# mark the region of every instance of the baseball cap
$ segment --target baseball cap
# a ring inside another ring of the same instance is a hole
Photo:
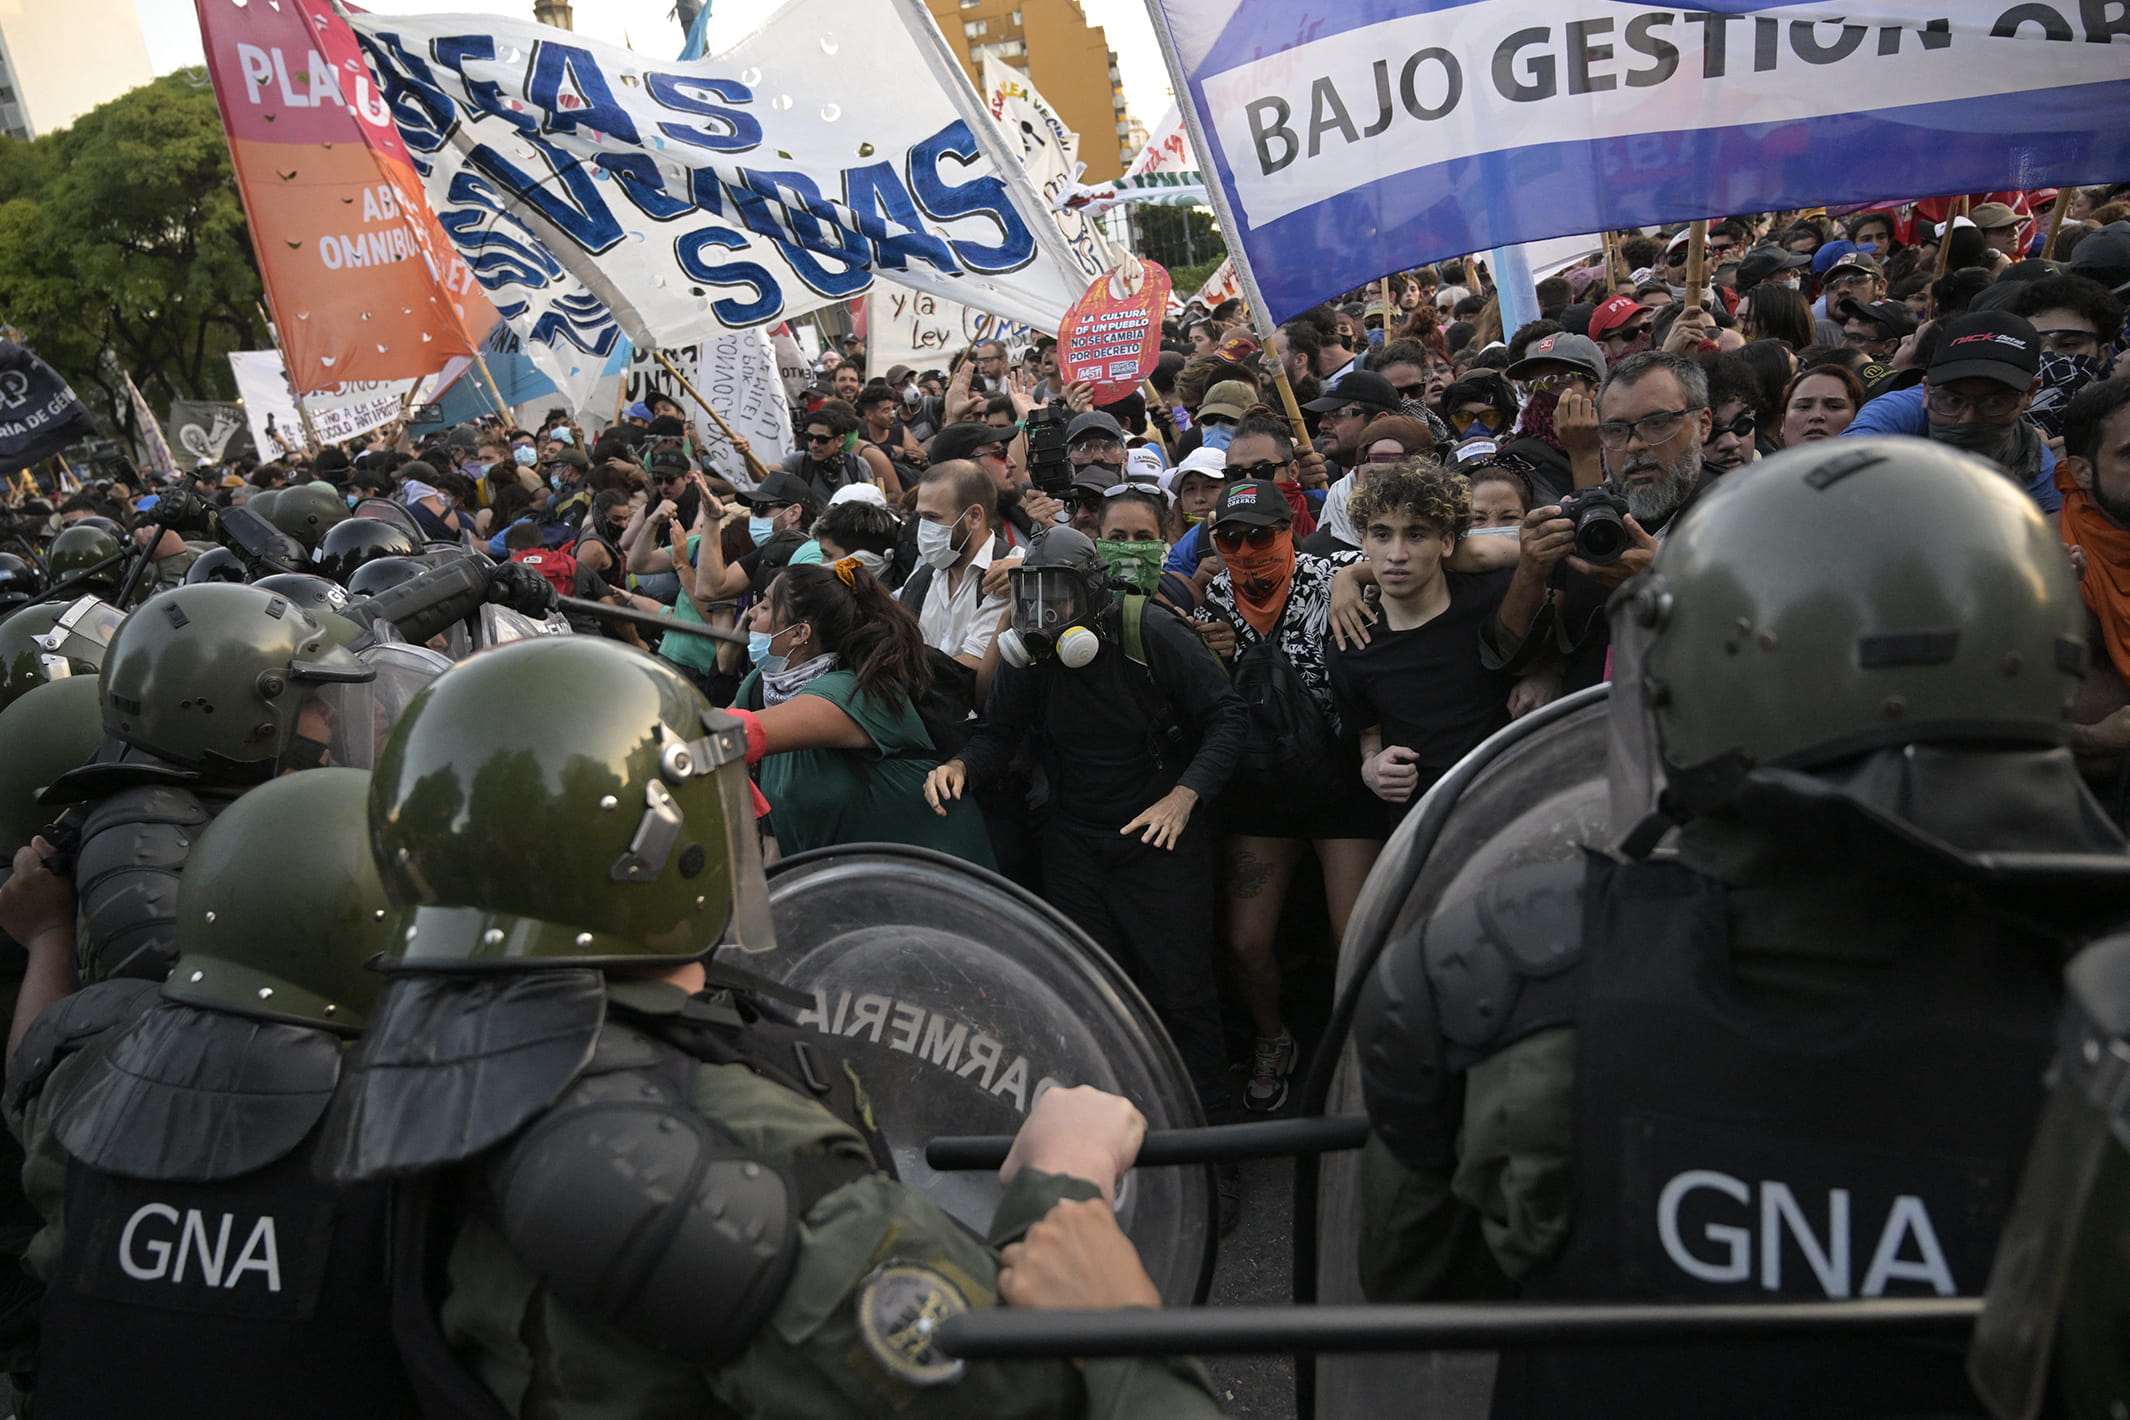
[[[2012,262],[1999,276],[1996,284],[2031,282],[2062,274],[2065,269],[2062,263],[2038,257],[2031,257]]]
[[[1074,416],[1067,427],[1067,446],[1087,436],[1093,435],[1114,440],[1120,443],[1127,437],[1125,431],[1114,417],[1102,410],[1093,410]]]
[[[901,364],[890,366],[884,377],[885,382],[891,386],[898,388],[910,380],[914,372],[911,366]]]
[[[853,502],[862,502],[881,507],[887,506],[885,495],[877,485],[867,482],[848,484],[836,490],[829,499],[830,506]]]
[[[653,417],[647,402],[643,401],[638,401],[629,405],[625,411],[625,417],[643,421],[647,424]]]
[[[1215,528],[1225,523],[1269,526],[1290,521],[1294,515],[1287,500],[1274,483],[1264,480],[1252,479],[1235,482],[1223,489],[1210,521]]]
[[[946,425],[927,444],[928,463],[935,466],[943,462],[971,458],[975,450],[989,445],[1010,442],[1013,436],[1012,429],[1000,429],[987,423],[966,421]]]
[[[2039,369],[2039,337],[2030,321],[1999,309],[1965,314],[1945,324],[1928,370],[1928,378],[1934,386],[1966,378],[1984,378],[2022,389],[2028,386]]]
[[[1540,367],[1549,363],[1565,363],[1579,367],[1594,378],[1603,380],[1606,369],[1605,358],[1596,343],[1589,338],[1568,332],[1557,332],[1532,343],[1527,349],[1524,357],[1504,371],[1511,379],[1524,379],[1541,372]]]
[[[1986,231],[2019,225],[2023,219],[2011,206],[2000,202],[1985,202],[1973,207],[1968,215],[1974,225]]]
[[[2119,221],[2090,232],[2079,242],[2070,259],[2070,269],[2075,274],[2112,273],[2124,269],[2130,269],[2130,222]]]
[[[1123,472],[1100,465],[1092,464],[1075,469],[1070,485],[1071,489],[1101,492],[1126,481]]]
[[[580,473],[589,470],[589,459],[583,450],[573,445],[566,445],[544,459],[542,464],[565,463]]]
[[[1209,387],[1197,410],[1199,419],[1211,415],[1240,420],[1247,408],[1258,400],[1253,387],[1240,381],[1222,381]]]
[[[1205,476],[1219,482],[1225,482],[1228,476],[1226,469],[1226,454],[1224,450],[1201,446],[1192,451],[1174,468],[1165,472],[1162,478],[1164,488],[1172,488],[1186,476],[1194,474]]]
[[[1165,487],[1167,471],[1163,463],[1160,451],[1152,445],[1142,445],[1127,452],[1125,469],[1127,479],[1132,482]]]
[[[444,436],[442,442],[446,448],[475,448],[481,439],[480,431],[470,423],[462,423],[452,427]]]
[[[1918,326],[1914,313],[1904,302],[1888,300],[1866,303],[1861,303],[1853,299],[1846,299],[1839,303],[1837,313],[1845,319],[1854,318],[1875,324],[1889,337],[1904,336],[1914,332]]]
[[[1388,380],[1375,372],[1363,370],[1347,370],[1326,386],[1321,397],[1301,406],[1310,412],[1323,413],[1338,409],[1348,404],[1359,404],[1390,411],[1400,410],[1402,402]]]
[[[653,475],[668,474],[684,474],[689,470],[690,463],[686,455],[679,450],[671,449],[662,449],[652,454],[648,464],[648,469]]]
[[[1254,367],[1262,354],[1257,342],[1244,335],[1235,334],[1224,339],[1214,352],[1214,357],[1234,363]]]
[[[1594,339],[1601,338],[1614,330],[1627,326],[1637,315],[1647,313],[1649,308],[1635,300],[1633,296],[1624,294],[1612,297],[1597,306],[1588,320],[1588,335]]]
[[[1740,264],[1738,278],[1740,289],[1747,288],[1765,281],[1779,272],[1809,265],[1813,257],[1798,253],[1793,253],[1776,246],[1755,248]]]
[[[1823,276],[1838,262],[1861,251],[1857,243],[1844,239],[1838,239],[1821,244],[1810,257],[1814,275]]]
[[[809,484],[787,471],[779,469],[771,472],[745,497],[750,505],[771,504],[798,504],[810,507],[817,505],[817,500]]]
[[[1822,270],[1821,274],[1830,282],[1837,278],[1843,271],[1858,271],[1872,275],[1883,275],[1883,269],[1875,255],[1854,248],[1853,244],[1846,244],[1851,246],[1852,250],[1844,254]]]

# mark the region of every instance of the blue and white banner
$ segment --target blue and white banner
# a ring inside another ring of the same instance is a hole
[[[599,375],[624,338],[640,349],[691,347],[720,330],[762,326],[865,293],[877,277],[1053,328],[1085,287],[1051,217],[953,60],[921,0],[794,0],[756,34],[712,59],[671,61],[497,15],[349,16],[443,228],[542,370],[574,396]]]
[[[1529,0],[1148,0],[1206,142],[1203,153],[1272,317],[1283,318],[1394,269],[1539,238],[1722,214],[1867,200],[1886,191],[1964,192],[2100,181],[2130,170],[2130,5],[2114,0],[1877,0],[1862,7],[1717,0],[1684,10],[1596,0],[1570,8]]]

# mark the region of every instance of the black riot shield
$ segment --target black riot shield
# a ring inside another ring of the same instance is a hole
[[[1341,947],[1337,985],[1343,1009],[1332,1029],[1347,1030],[1354,978],[1370,970],[1387,942],[1418,931],[1436,911],[1511,869],[1578,856],[1583,846],[1609,843],[1611,815],[1607,769],[1609,721],[1605,686],[1575,694],[1518,720],[1479,746],[1440,780],[1402,824],[1370,874]],[[1398,1396],[1400,1412],[1472,1420],[1485,1416],[1493,1359],[1485,1353],[1426,1352],[1376,1355],[1327,1355],[1314,1359],[1315,1415],[1321,1420],[1360,1420],[1385,1414],[1384,1397]],[[1357,1262],[1367,1234],[1361,1154],[1342,1153],[1298,1161],[1296,1278],[1325,1306],[1363,1302]],[[1327,1056],[1305,1085],[1298,1112],[1356,1113],[1364,1108],[1350,1038],[1336,1057]],[[1310,1360],[1298,1361],[1306,1391]],[[1314,1236],[1303,1220],[1314,1209]]]
[[[801,1022],[831,1036],[857,1066],[901,1178],[980,1234],[990,1223],[1001,1193],[994,1172],[935,1172],[925,1161],[925,1145],[937,1135],[1013,1133],[1041,1091],[1052,1085],[1093,1085],[1133,1100],[1155,1130],[1204,1124],[1190,1076],[1150,1008],[1117,965],[1065,917],[1007,880],[948,855],[894,844],[855,844],[800,854],[773,865],[767,874],[776,945],[756,952],[727,947],[718,960],[808,992],[816,1003]],[[1216,1222],[1209,1169],[1170,1167],[1136,1169],[1118,1189],[1118,1219],[1171,1306],[1201,1300],[1210,1282]]]

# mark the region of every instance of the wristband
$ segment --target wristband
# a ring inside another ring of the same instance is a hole
[[[742,722],[746,736],[745,764],[753,766],[765,756],[767,745],[767,736],[757,714],[751,711],[732,706],[727,712]]]

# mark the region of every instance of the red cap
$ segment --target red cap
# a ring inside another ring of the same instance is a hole
[[[1623,294],[1611,298],[1597,306],[1590,318],[1588,329],[1591,338],[1600,339],[1610,332],[1626,325],[1637,315],[1647,312],[1649,308],[1636,301],[1632,296]]]

